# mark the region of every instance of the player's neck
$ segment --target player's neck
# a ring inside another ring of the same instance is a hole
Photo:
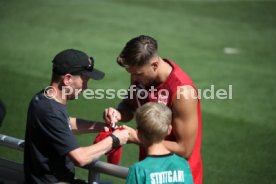
[[[151,145],[147,148],[147,154],[150,155],[162,155],[169,154],[170,152],[165,146],[162,141],[161,143],[160,141],[160,143],[156,143]]]
[[[171,65],[163,60],[164,59],[160,58],[160,63],[158,75],[158,81],[161,83],[165,82],[171,73],[173,69]]]

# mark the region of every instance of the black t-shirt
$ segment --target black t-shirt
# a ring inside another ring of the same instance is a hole
[[[69,117],[66,108],[66,106],[44,96],[43,92],[38,92],[32,99],[29,106],[27,120],[25,138],[24,161],[24,166],[26,183],[53,183],[61,181],[70,182],[74,179],[74,164],[67,155],[67,153],[79,147],[79,146],[74,136],[71,131],[69,124]]]

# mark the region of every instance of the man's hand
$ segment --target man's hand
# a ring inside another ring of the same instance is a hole
[[[128,130],[129,134],[128,142],[131,143],[140,144],[140,141],[138,137],[137,130],[125,125],[122,126],[122,127],[127,130]]]
[[[107,108],[106,108],[103,114],[103,118],[105,122],[106,123],[110,126],[114,128],[116,123],[121,120],[121,113],[117,110],[111,107]]]

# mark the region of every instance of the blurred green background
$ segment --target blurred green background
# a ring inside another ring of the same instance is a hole
[[[231,84],[233,89],[233,99],[223,100],[216,99],[212,100],[205,99],[201,101],[202,106],[203,124],[202,152],[204,168],[204,183],[208,184],[237,183],[275,183],[276,145],[275,126],[276,114],[276,89],[275,85],[276,53],[276,1],[247,1],[191,0],[187,1],[175,0],[61,0],[38,0],[32,1],[0,0],[0,97],[7,106],[7,115],[0,130],[0,134],[5,134],[23,139],[24,135],[27,109],[29,101],[34,94],[49,85],[51,70],[51,61],[56,53],[67,48],[74,48],[82,50],[93,56],[96,61],[96,67],[105,71],[107,75],[103,81],[89,81],[89,89],[119,89],[128,87],[129,77],[127,73],[116,64],[115,60],[121,50],[129,39],[142,34],[151,35],[159,41],[159,54],[176,62],[185,72],[189,74],[199,89],[208,89],[212,84],[216,89],[227,89]],[[71,115],[89,119],[102,120],[102,111],[107,107],[116,105],[121,99],[86,100],[81,95],[79,99],[68,103],[68,108]],[[124,149],[121,165],[128,167],[138,160],[137,147],[133,145],[126,145]],[[22,153],[5,148],[0,147],[0,156],[6,158],[22,162]],[[84,146],[92,143],[95,134],[77,136],[79,143]],[[102,175],[101,179],[124,184],[124,180]],[[78,168],[77,177],[87,179],[87,171]],[[128,125],[134,126],[134,121]]]

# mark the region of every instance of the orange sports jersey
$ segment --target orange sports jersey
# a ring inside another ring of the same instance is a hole
[[[184,72],[173,62],[167,59],[163,59],[173,67],[173,69],[171,73],[164,83],[160,84],[159,86],[155,88],[154,93],[148,94],[148,98],[146,100],[136,99],[139,106],[149,101],[154,102],[162,103],[166,104],[170,108],[172,109],[173,101],[176,97],[177,89],[180,86],[189,85],[193,87],[193,88],[197,90],[195,86],[189,76]],[[198,131],[196,141],[193,152],[189,159],[187,159],[191,169],[193,177],[194,184],[202,184],[202,180],[203,172],[201,156],[200,151],[201,147],[202,129],[201,115],[200,100],[198,99],[197,113],[198,115]],[[140,160],[144,159],[146,155],[145,150],[140,147]],[[166,139],[167,140],[175,141],[176,139],[172,132]],[[138,90],[144,87],[136,83],[135,83]]]

